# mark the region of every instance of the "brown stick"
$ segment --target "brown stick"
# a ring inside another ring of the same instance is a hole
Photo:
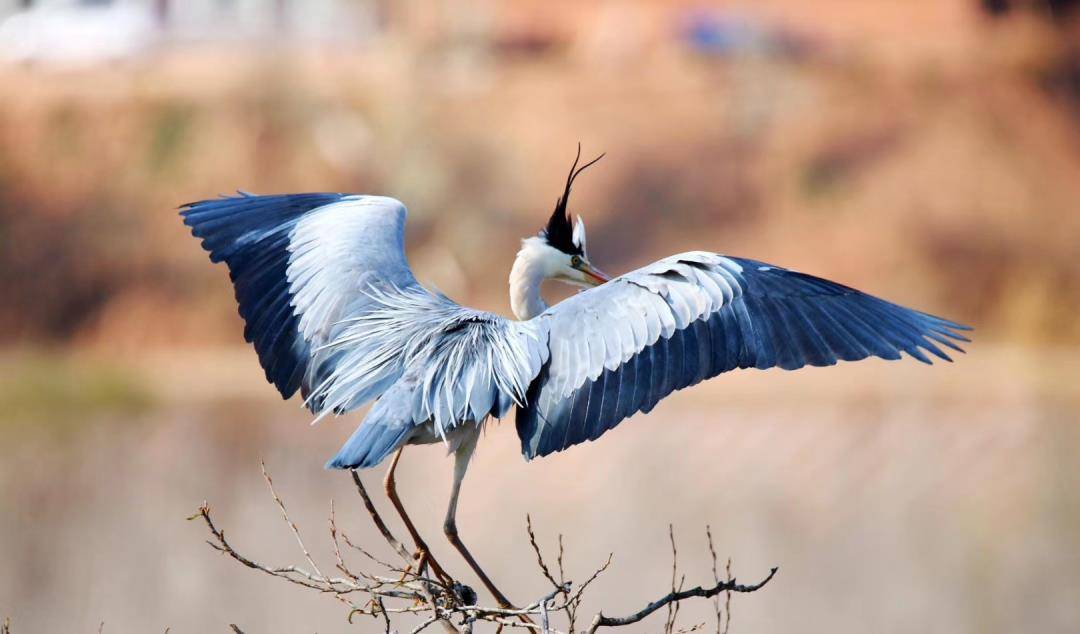
[[[766,578],[756,584],[750,585],[738,584],[733,578],[730,582],[725,581],[708,588],[696,587],[686,590],[670,593],[651,603],[641,610],[631,615],[624,617],[607,617],[601,613],[596,615],[587,633],[591,634],[601,627],[612,627],[629,625],[640,621],[657,610],[672,603],[695,597],[710,598],[722,592],[728,591],[742,593],[754,592],[765,586],[777,572],[778,568],[774,566]]]

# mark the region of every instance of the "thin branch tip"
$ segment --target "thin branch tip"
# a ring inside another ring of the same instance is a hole
[[[608,553],[606,559],[578,585],[569,579],[564,535],[556,534],[555,570],[548,566],[534,528],[531,513],[526,513],[526,534],[540,575],[550,584],[547,594],[522,608],[489,607],[477,604],[476,593],[454,578],[433,578],[423,566],[418,569],[411,553],[384,522],[355,469],[349,472],[367,513],[393,555],[388,561],[372,553],[368,547],[353,542],[337,523],[335,502],[331,499],[327,526],[334,558],[333,577],[324,573],[311,555],[297,523],[293,521],[282,498],[278,494],[264,462],[259,462],[269,493],[279,511],[279,516],[295,539],[304,565],[269,566],[236,550],[228,540],[225,531],[216,525],[206,500],[188,520],[202,519],[211,535],[207,543],[218,552],[253,570],[333,598],[347,607],[346,621],[352,624],[357,616],[369,616],[381,623],[383,633],[401,631],[401,625],[395,622],[401,615],[412,614],[420,619],[410,631],[420,633],[437,624],[446,632],[472,633],[477,622],[491,623],[499,631],[513,628],[548,634],[576,634],[576,621],[587,589],[611,567],[615,553]],[[666,606],[665,634],[684,634],[704,628],[703,622],[678,629],[679,603],[690,598],[713,598],[726,592],[726,623],[721,630],[719,599],[715,599],[718,634],[726,634],[730,620],[730,594],[755,592],[769,583],[779,570],[774,566],[766,577],[754,584],[740,585],[731,574],[729,559],[726,579],[720,579],[718,560],[710,526],[706,532],[714,585],[685,589],[686,575],[679,572],[679,552],[673,525],[669,525],[668,536],[672,554],[670,592],[627,617],[609,617],[601,610],[595,614],[584,633],[593,634],[601,627],[617,627],[635,623]],[[341,543],[377,567],[374,572],[350,566]],[[5,621],[0,634],[10,634],[9,622]],[[237,625],[229,624],[234,634],[243,634]]]

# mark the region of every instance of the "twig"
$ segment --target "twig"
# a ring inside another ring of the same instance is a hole
[[[565,611],[567,615],[568,625],[568,634],[574,634],[576,623],[577,612],[581,602],[581,598],[585,591],[599,576],[605,572],[611,564],[613,559],[613,553],[609,553],[605,563],[595,570],[585,582],[581,584],[575,594],[567,600]]]
[[[187,518],[192,519],[200,517],[204,520],[215,540],[206,542],[217,550],[228,555],[242,564],[250,568],[261,571],[272,576],[283,578],[293,583],[324,592],[330,592],[324,584],[312,574],[292,566],[277,568],[272,568],[254,561],[241,554],[232,547],[226,539],[224,532],[216,527],[211,517],[209,506],[204,502],[198,509],[197,514]],[[296,574],[303,578],[293,578],[292,574]]]
[[[331,540],[333,546],[337,569],[354,581],[359,583],[360,579],[347,566],[341,553],[336,524],[335,510],[333,500],[330,500],[330,509],[328,521]]]
[[[563,563],[564,553],[563,535],[559,533],[557,538],[558,546],[557,567],[559,571],[559,586],[564,585],[566,583]]]
[[[609,553],[607,558],[600,568],[593,572],[591,576],[580,586],[575,596],[577,596],[583,593],[593,581],[594,581],[609,568],[613,560],[613,553]]]
[[[543,600],[540,604],[540,623],[542,634],[550,634],[550,626],[547,602]]]
[[[717,556],[711,532],[711,526],[706,525],[706,529],[707,543],[711,561],[711,567],[714,583],[719,584],[720,580],[718,575],[717,564]],[[714,609],[716,617],[716,634],[721,634],[722,616],[719,597],[718,595],[713,598]],[[730,591],[727,595],[730,602]],[[730,567],[730,558],[728,561]]]
[[[342,531],[341,538],[347,546],[360,553],[374,563],[386,569],[390,572],[402,575],[413,574],[404,567],[395,566],[376,557],[367,550],[360,546],[352,542],[348,535]]]
[[[379,613],[383,617],[385,625],[385,634],[390,634],[392,626],[389,616],[381,597],[375,596],[374,600],[379,609]]]
[[[676,586],[678,554],[673,528],[673,524],[669,524],[669,539],[672,551],[671,591],[673,593],[677,592],[680,588]],[[678,606],[678,602],[669,602],[667,605],[667,616],[665,622],[664,632],[667,634],[672,634],[677,616]]]
[[[526,526],[530,544],[537,558],[537,562],[542,574],[553,586],[557,587],[561,586],[560,582],[556,581],[545,563],[536,539],[531,520],[531,515],[526,514]],[[561,564],[561,550],[560,552],[560,566]]]
[[[239,627],[235,624],[230,624],[229,626],[232,631],[236,634],[244,634],[240,627]]]
[[[564,538],[558,535],[557,579],[545,561],[529,516],[525,519],[527,532],[540,573],[552,586],[552,590],[539,600],[522,608],[500,608],[463,604],[475,602],[475,593],[464,593],[460,583],[451,579],[440,582],[413,568],[412,555],[392,533],[377,511],[356,473],[351,474],[355,485],[373,522],[387,543],[400,559],[401,566],[383,561],[364,548],[354,543],[338,528],[334,505],[331,501],[328,526],[337,568],[343,577],[329,577],[318,567],[302,539],[299,528],[289,516],[283,501],[278,495],[269,474],[263,465],[263,474],[271,494],[296,541],[310,570],[294,566],[273,567],[261,563],[237,551],[227,539],[224,531],[217,527],[205,502],[190,519],[201,518],[211,533],[210,546],[247,567],[333,597],[348,607],[347,619],[351,624],[354,614],[380,619],[384,634],[393,633],[394,615],[415,614],[423,619],[411,631],[419,634],[437,622],[448,632],[474,632],[476,622],[482,621],[494,625],[497,633],[511,627],[546,634],[563,634],[552,621],[560,613],[565,615],[568,626],[565,634],[573,634],[585,591],[609,568],[613,560],[612,554],[578,587],[566,578]],[[614,618],[598,613],[587,630],[591,634],[601,627],[613,627],[635,623],[665,606],[668,612],[664,630],[670,634],[684,634],[704,628],[704,623],[676,630],[680,601],[694,597],[715,598],[721,592],[728,592],[727,621],[730,625],[730,596],[732,592],[752,592],[764,586],[776,572],[775,567],[764,580],[752,586],[739,586],[731,576],[729,559],[727,581],[719,581],[716,555],[710,528],[706,528],[715,586],[684,590],[685,576],[678,572],[678,551],[673,528],[669,524],[669,537],[673,556],[670,593],[631,616]],[[350,568],[341,547],[341,542],[364,555],[369,561],[390,572],[390,576]],[[367,594],[367,604],[356,603],[350,598],[353,593]],[[9,621],[4,621],[0,634],[11,634]],[[242,634],[238,626],[230,625],[235,634]],[[539,624],[523,617],[538,616]],[[456,627],[452,620],[461,620]]]
[[[274,488],[272,480],[266,469],[265,463],[260,461],[260,465],[262,472],[264,478],[275,502],[279,508],[285,521],[292,531],[300,549],[310,566],[321,579],[326,580],[327,578],[322,572],[314,561],[304,543],[297,526],[289,517],[285,505],[276,492]]]
[[[436,622],[443,618],[438,614],[433,615],[435,616],[430,617],[424,621],[412,630],[410,634],[417,634]]]
[[[467,611],[474,612],[480,615],[495,615],[509,617],[540,613],[540,606],[547,602],[551,602],[560,594],[566,594],[570,591],[569,583],[565,586],[561,587],[557,587],[551,592],[539,600],[530,604],[523,608],[490,608],[479,606],[464,606],[459,609]],[[562,609],[561,605],[555,609]]]
[[[726,590],[725,611],[725,622],[723,634],[728,634],[732,616],[731,607],[731,600],[732,594],[731,590]],[[733,578],[731,572],[732,559],[729,557],[726,564],[726,579],[728,583],[733,583]]]
[[[736,584],[735,579],[717,584],[711,588],[696,587],[686,590],[670,593],[651,603],[641,610],[631,615],[624,617],[608,617],[599,612],[587,632],[591,634],[601,627],[625,626],[640,621],[658,609],[672,603],[695,597],[709,598],[721,592],[728,591],[743,593],[754,592],[765,586],[773,577],[778,570],[777,566],[773,567],[767,577],[755,584],[749,585]]]

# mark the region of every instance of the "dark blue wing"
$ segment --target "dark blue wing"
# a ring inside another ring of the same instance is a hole
[[[822,366],[872,357],[899,359],[902,352],[930,364],[929,354],[950,361],[944,348],[962,351],[955,341],[968,341],[957,332],[968,327],[882,300],[838,283],[754,261],[697,252],[670,257],[560,303],[539,318],[549,320],[550,359],[530,388],[526,407],[518,408],[517,427],[526,458],[546,455],[599,436],[636,412],[648,412],[669,393],[735,368],[781,368],[791,370],[809,365]]]
[[[371,302],[370,290],[378,285],[402,289],[416,284],[404,256],[403,237],[406,212],[403,204],[391,198],[330,193],[255,196],[246,194],[184,205],[179,213],[214,261],[227,263],[241,314],[245,322],[244,338],[254,345],[267,378],[287,398],[300,389],[304,395],[328,385],[347,350],[326,351],[321,348],[341,330],[343,321],[360,316]],[[340,411],[356,408],[385,390],[397,377],[399,369],[391,364],[349,379],[354,398],[327,406],[320,397],[307,400],[308,407],[317,412],[327,407]]]
[[[298,332],[299,316],[294,312],[287,275],[290,235],[298,219],[309,211],[341,200],[342,194],[316,193],[304,194],[261,196],[243,195],[193,203],[183,206],[180,213],[195,237],[200,238],[212,261],[225,262],[228,266],[240,314],[245,322],[244,336],[246,341],[253,344],[268,381],[274,384],[285,399],[290,397],[299,387],[309,355],[308,346]]]

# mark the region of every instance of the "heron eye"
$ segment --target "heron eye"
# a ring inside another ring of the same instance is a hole
[[[571,261],[571,266],[577,268],[575,267],[579,267],[582,263],[582,261],[580,257],[575,255],[576,256],[572,256]]]

